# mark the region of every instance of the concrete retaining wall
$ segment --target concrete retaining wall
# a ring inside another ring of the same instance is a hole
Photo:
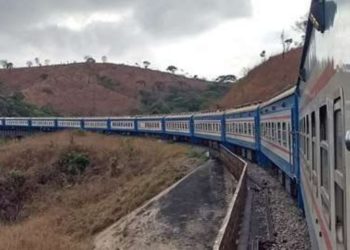
[[[212,155],[218,158],[227,168],[235,178],[239,182],[236,188],[232,199],[229,206],[228,211],[217,237],[213,250],[220,250],[237,249],[239,238],[241,224],[243,217],[243,212],[244,210],[247,192],[247,163],[224,146],[220,145],[220,149],[211,151]]]

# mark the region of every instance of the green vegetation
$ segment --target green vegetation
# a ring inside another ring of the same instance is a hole
[[[229,89],[230,89],[231,85],[226,84],[210,83],[205,90],[200,92],[194,89],[188,89],[184,90],[180,88],[172,87],[169,93],[163,96],[159,96],[159,92],[153,91],[140,90],[140,94],[141,98],[142,108],[141,112],[145,114],[164,114],[178,112],[194,112],[207,109],[214,105],[214,103],[226,94]]]
[[[105,88],[113,91],[117,89],[116,88],[120,86],[120,84],[119,82],[112,79],[106,76],[102,76],[98,75],[96,76],[98,80],[98,84],[104,87]]]
[[[192,149],[188,151],[187,156],[190,158],[194,158],[198,159],[202,161],[207,161],[208,159],[207,154],[205,152],[199,151],[197,150],[199,149],[192,148]]]
[[[79,152],[75,151],[71,151],[73,152],[66,152],[62,155],[60,160],[59,163],[62,173],[63,172],[70,175],[75,175],[82,174],[90,163],[88,156],[84,153]]]
[[[40,108],[33,105],[29,104],[24,101],[24,96],[20,93],[16,93],[10,97],[6,97],[0,96],[0,116],[15,116],[13,117],[22,116],[30,116],[34,117],[47,116],[51,116],[58,115],[49,107],[44,107]]]

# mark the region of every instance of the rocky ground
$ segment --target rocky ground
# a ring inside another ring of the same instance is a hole
[[[275,249],[296,250],[311,249],[311,245],[308,233],[306,221],[302,215],[302,211],[298,209],[295,201],[291,197],[283,188],[275,176],[274,177],[267,171],[260,167],[253,164],[249,164],[248,173],[250,190],[252,196],[250,230],[249,241],[252,249]]]

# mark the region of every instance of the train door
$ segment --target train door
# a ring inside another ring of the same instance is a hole
[[[336,244],[336,250],[342,250],[347,249],[346,239],[347,231],[346,223],[347,217],[346,200],[346,170],[346,150],[344,142],[345,128],[343,97],[338,95],[334,100],[333,107],[333,121],[334,155],[334,166],[332,170],[333,172],[333,193],[334,200],[333,225],[334,230],[335,228],[334,236]]]

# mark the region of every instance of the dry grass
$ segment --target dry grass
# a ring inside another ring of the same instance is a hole
[[[15,202],[19,213],[9,217],[17,220],[4,221],[9,225],[0,228],[0,249],[86,249],[90,247],[89,237],[100,231],[130,212],[189,172],[193,168],[201,162],[199,158],[189,158],[188,152],[191,148],[182,145],[170,144],[153,139],[147,139],[125,138],[73,132],[65,132],[55,134],[43,135],[25,139],[19,142],[13,142],[0,146],[0,191],[7,195],[10,201]],[[87,156],[90,163],[83,173],[72,176],[61,171],[61,157],[68,152],[78,152]],[[18,176],[26,178],[24,185],[13,188],[14,180],[18,180]],[[0,198],[0,215],[6,212]],[[5,192],[10,184],[13,190],[10,195]]]
[[[284,57],[280,55],[273,56],[263,63],[257,66],[248,73],[248,75],[243,78],[238,82],[233,85],[231,89],[223,99],[219,101],[218,106],[223,109],[234,108],[257,103],[263,102],[294,86],[295,86],[299,73],[299,67],[302,50],[303,49],[299,48],[297,49],[293,49],[286,53]]]

